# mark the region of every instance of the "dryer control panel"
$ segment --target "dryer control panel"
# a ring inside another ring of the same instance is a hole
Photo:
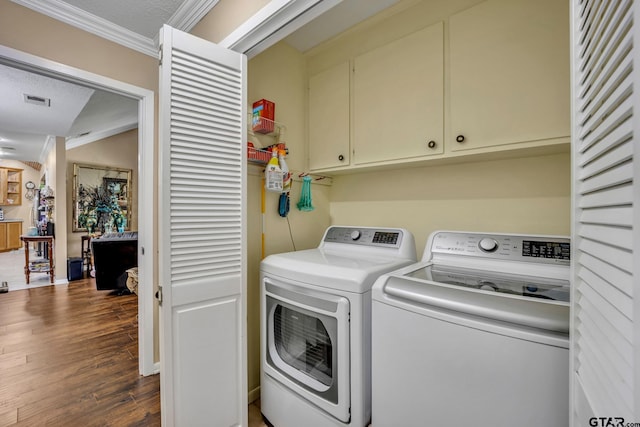
[[[570,241],[569,237],[536,235],[492,234],[445,231],[433,233],[429,241],[424,255],[430,258],[431,254],[438,253],[442,254],[467,256],[506,260],[569,265],[571,252]]]
[[[398,247],[402,244],[403,236],[403,230],[399,229],[387,229],[360,227],[331,227],[326,231],[323,241],[324,242],[351,244],[373,246]]]

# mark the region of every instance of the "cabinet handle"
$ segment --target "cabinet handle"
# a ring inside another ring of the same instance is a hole
[[[339,161],[344,161],[344,157],[343,155],[339,155],[338,158]]]
[[[435,141],[431,140],[427,143],[428,148],[432,149],[436,147],[436,145],[437,145]]]
[[[464,135],[459,135],[456,137],[456,141],[459,143],[461,143],[465,141],[465,139]]]

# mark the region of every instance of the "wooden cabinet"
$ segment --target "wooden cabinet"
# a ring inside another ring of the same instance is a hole
[[[20,237],[22,234],[22,223],[18,221],[14,222],[0,222],[0,252],[18,249],[22,246],[21,245]]]
[[[443,132],[444,60],[443,23],[440,22],[359,56],[354,59],[353,114],[353,130],[354,164],[364,164],[435,155],[443,153]]]
[[[568,138],[570,134],[569,13],[569,2],[553,0],[489,0],[449,17],[450,48],[450,114],[451,132],[448,148],[452,152],[510,145],[557,143],[556,138]]]
[[[309,78],[309,102],[308,106],[309,122],[309,166],[310,170],[317,170],[350,165],[350,93],[349,89],[350,81],[350,62],[346,61]]]
[[[7,222],[7,244],[8,248],[12,250],[15,249],[19,249],[21,245],[20,237],[22,234],[22,222]]]
[[[0,168],[0,205],[21,205],[22,201],[22,170],[13,168]]]

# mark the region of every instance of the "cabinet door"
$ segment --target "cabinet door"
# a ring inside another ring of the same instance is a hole
[[[318,170],[349,165],[350,160],[349,131],[350,92],[349,87],[350,66],[348,61],[337,65],[311,77],[309,81],[309,170]]]
[[[451,112],[451,150],[455,151],[526,142],[540,141],[570,136],[569,26],[569,2],[554,0],[488,0],[451,17],[450,22]],[[464,142],[456,142],[459,135],[464,135]]]
[[[7,191],[8,170],[4,168],[0,168],[0,205],[6,205]]]
[[[21,195],[22,177],[22,171],[9,169],[7,172],[7,204],[16,205],[21,205],[22,199]]]
[[[11,222],[6,224],[7,228],[7,249],[19,249],[21,246],[20,236],[22,233],[22,222]]]
[[[7,224],[9,223],[0,223],[0,251],[5,251],[8,249],[7,240]]]
[[[356,164],[361,164],[441,154],[443,149],[443,22],[435,24],[355,58],[354,69],[354,159]]]

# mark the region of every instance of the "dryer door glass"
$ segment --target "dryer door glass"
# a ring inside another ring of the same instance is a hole
[[[274,341],[277,353],[282,360],[291,366],[327,386],[331,385],[333,374],[333,343],[321,319],[312,315],[308,315],[289,307],[278,305],[274,312]]]

